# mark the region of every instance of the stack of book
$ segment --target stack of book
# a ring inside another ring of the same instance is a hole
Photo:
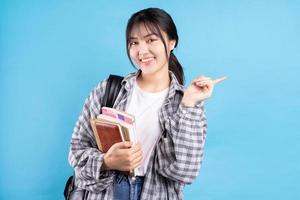
[[[106,107],[101,107],[101,114],[95,119],[91,119],[91,124],[98,147],[101,152],[106,153],[113,144],[124,141],[131,141],[134,145],[136,141],[135,124],[135,120],[134,116],[128,113],[117,110],[112,108]],[[135,175],[134,170],[129,173],[133,178]]]

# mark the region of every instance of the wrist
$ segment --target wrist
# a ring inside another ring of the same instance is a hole
[[[110,168],[108,164],[108,159],[107,154],[104,154],[103,158],[102,167],[101,165],[101,170],[110,170]]]
[[[183,105],[183,106],[187,107],[191,107],[195,106],[196,102],[194,102],[190,100],[183,98],[181,102]]]
[[[195,103],[191,102],[182,102],[182,105],[185,107],[194,107],[195,105]]]

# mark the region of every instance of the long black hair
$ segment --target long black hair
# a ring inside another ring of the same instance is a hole
[[[174,22],[170,15],[165,11],[161,9],[157,8],[148,8],[139,11],[133,14],[128,21],[126,30],[126,34],[127,54],[130,61],[133,66],[134,65],[130,57],[129,51],[130,45],[130,35],[133,28],[137,25],[144,24],[146,28],[147,28],[158,35],[164,44],[166,54],[167,58],[168,56],[166,45],[166,42],[161,32],[162,29],[167,35],[169,40],[176,40],[175,47],[176,47],[178,43],[179,38],[178,37],[177,30]],[[169,70],[174,73],[179,83],[183,85],[184,83],[184,74],[183,69],[173,52],[171,49],[169,60]]]

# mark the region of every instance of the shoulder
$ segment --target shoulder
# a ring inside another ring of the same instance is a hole
[[[107,77],[99,82],[98,83],[92,90],[90,93],[89,98],[97,100],[102,99],[103,95],[104,95],[105,91],[108,81],[109,75]],[[138,72],[133,72],[124,76],[118,75],[119,76],[123,77],[123,79],[121,83],[123,85],[125,85],[134,81],[131,81],[137,76]],[[116,75],[115,73],[114,75]]]
[[[89,97],[91,100],[94,99],[100,99],[104,92],[106,87],[108,78],[106,78],[104,79],[99,82],[98,83],[92,90],[89,95]]]

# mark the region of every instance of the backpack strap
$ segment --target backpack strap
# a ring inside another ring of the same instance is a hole
[[[107,81],[107,83],[103,99],[102,106],[110,107],[112,108],[115,101],[119,93],[122,86],[121,83],[124,77],[119,76],[115,75],[110,75]]]

